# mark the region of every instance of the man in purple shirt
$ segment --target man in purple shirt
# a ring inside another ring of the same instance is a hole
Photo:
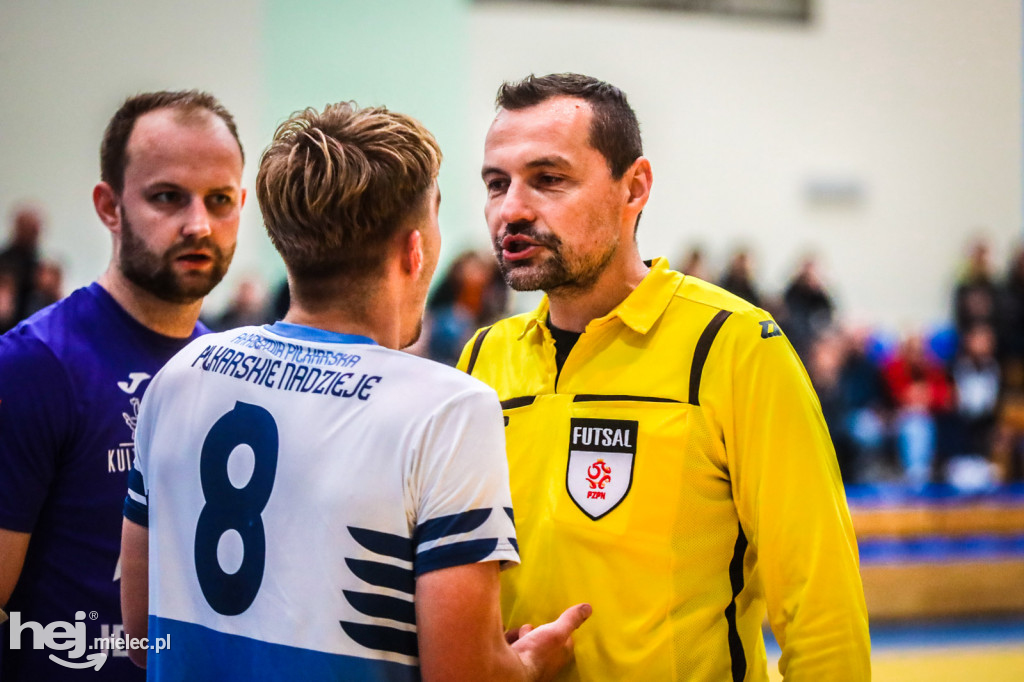
[[[207,329],[197,321],[203,298],[223,277],[232,259],[245,192],[241,185],[243,153],[232,115],[206,92],[151,92],[129,98],[110,121],[101,146],[101,179],[92,192],[96,212],[113,237],[110,264],[97,281],[29,318],[0,338],[0,606],[7,614],[0,613],[0,638],[0,682],[82,679],[82,668],[94,668],[93,680],[144,680],[117,642],[123,632],[119,598],[121,509],[134,454],[133,437],[137,408],[150,379],[173,354]]]

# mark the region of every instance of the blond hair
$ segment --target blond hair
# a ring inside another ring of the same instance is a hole
[[[424,126],[411,117],[379,107],[360,109],[354,102],[327,105],[322,113],[310,108],[294,114],[277,129],[273,141],[262,156],[255,188],[269,237],[287,265],[293,283],[339,278],[356,281],[376,272],[384,260],[389,240],[396,234],[403,221],[418,209],[437,176],[442,156],[435,138]]]

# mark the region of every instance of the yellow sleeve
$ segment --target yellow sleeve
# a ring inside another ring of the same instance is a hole
[[[708,358],[706,378],[724,383],[723,390],[708,391],[708,405],[721,429],[732,490],[742,528],[756,554],[757,569],[764,591],[770,624],[782,650],[779,666],[785,680],[870,680],[870,642],[856,540],[835,455],[818,400],[804,368],[784,335],[763,337],[759,316],[768,321],[764,312],[735,314],[727,321]]]

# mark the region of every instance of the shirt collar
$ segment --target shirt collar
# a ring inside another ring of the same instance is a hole
[[[668,261],[663,258],[655,258],[651,264],[649,271],[641,282],[622,302],[606,315],[591,321],[587,326],[589,328],[599,326],[617,317],[629,328],[641,334],[646,334],[664,312],[682,281],[681,274],[669,269]],[[520,340],[535,328],[543,327],[549,312],[549,299],[545,294],[539,305],[528,317],[522,332],[519,336]]]
[[[378,345],[373,339],[365,336],[330,331],[304,325],[278,321],[273,324],[263,325],[263,329],[284,337],[301,341],[353,344],[363,344]]]
[[[549,300],[546,293],[542,298],[538,307],[527,316],[524,327],[516,340],[521,340],[530,332],[535,329],[539,330],[545,327],[545,322],[549,312]]]

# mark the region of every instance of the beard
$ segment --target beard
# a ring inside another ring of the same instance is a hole
[[[227,252],[223,251],[208,237],[186,239],[177,243],[162,254],[152,251],[137,234],[125,215],[122,221],[121,243],[118,264],[121,271],[128,280],[145,291],[166,302],[178,304],[190,304],[205,297],[223,278],[233,257],[234,245]],[[175,272],[174,261],[180,254],[200,247],[210,252],[212,259],[211,267],[204,271],[187,271],[183,273]]]
[[[583,252],[567,248],[559,237],[551,233],[541,232],[531,223],[514,223],[507,225],[505,232],[496,237],[493,245],[502,275],[507,284],[516,291],[530,291],[541,290],[549,294],[553,292],[564,293],[587,290],[594,285],[613,258],[618,247],[618,238],[604,244],[595,244],[594,250]],[[538,256],[525,261],[508,262],[504,260],[501,241],[504,234],[516,234],[527,236],[546,248]]]

